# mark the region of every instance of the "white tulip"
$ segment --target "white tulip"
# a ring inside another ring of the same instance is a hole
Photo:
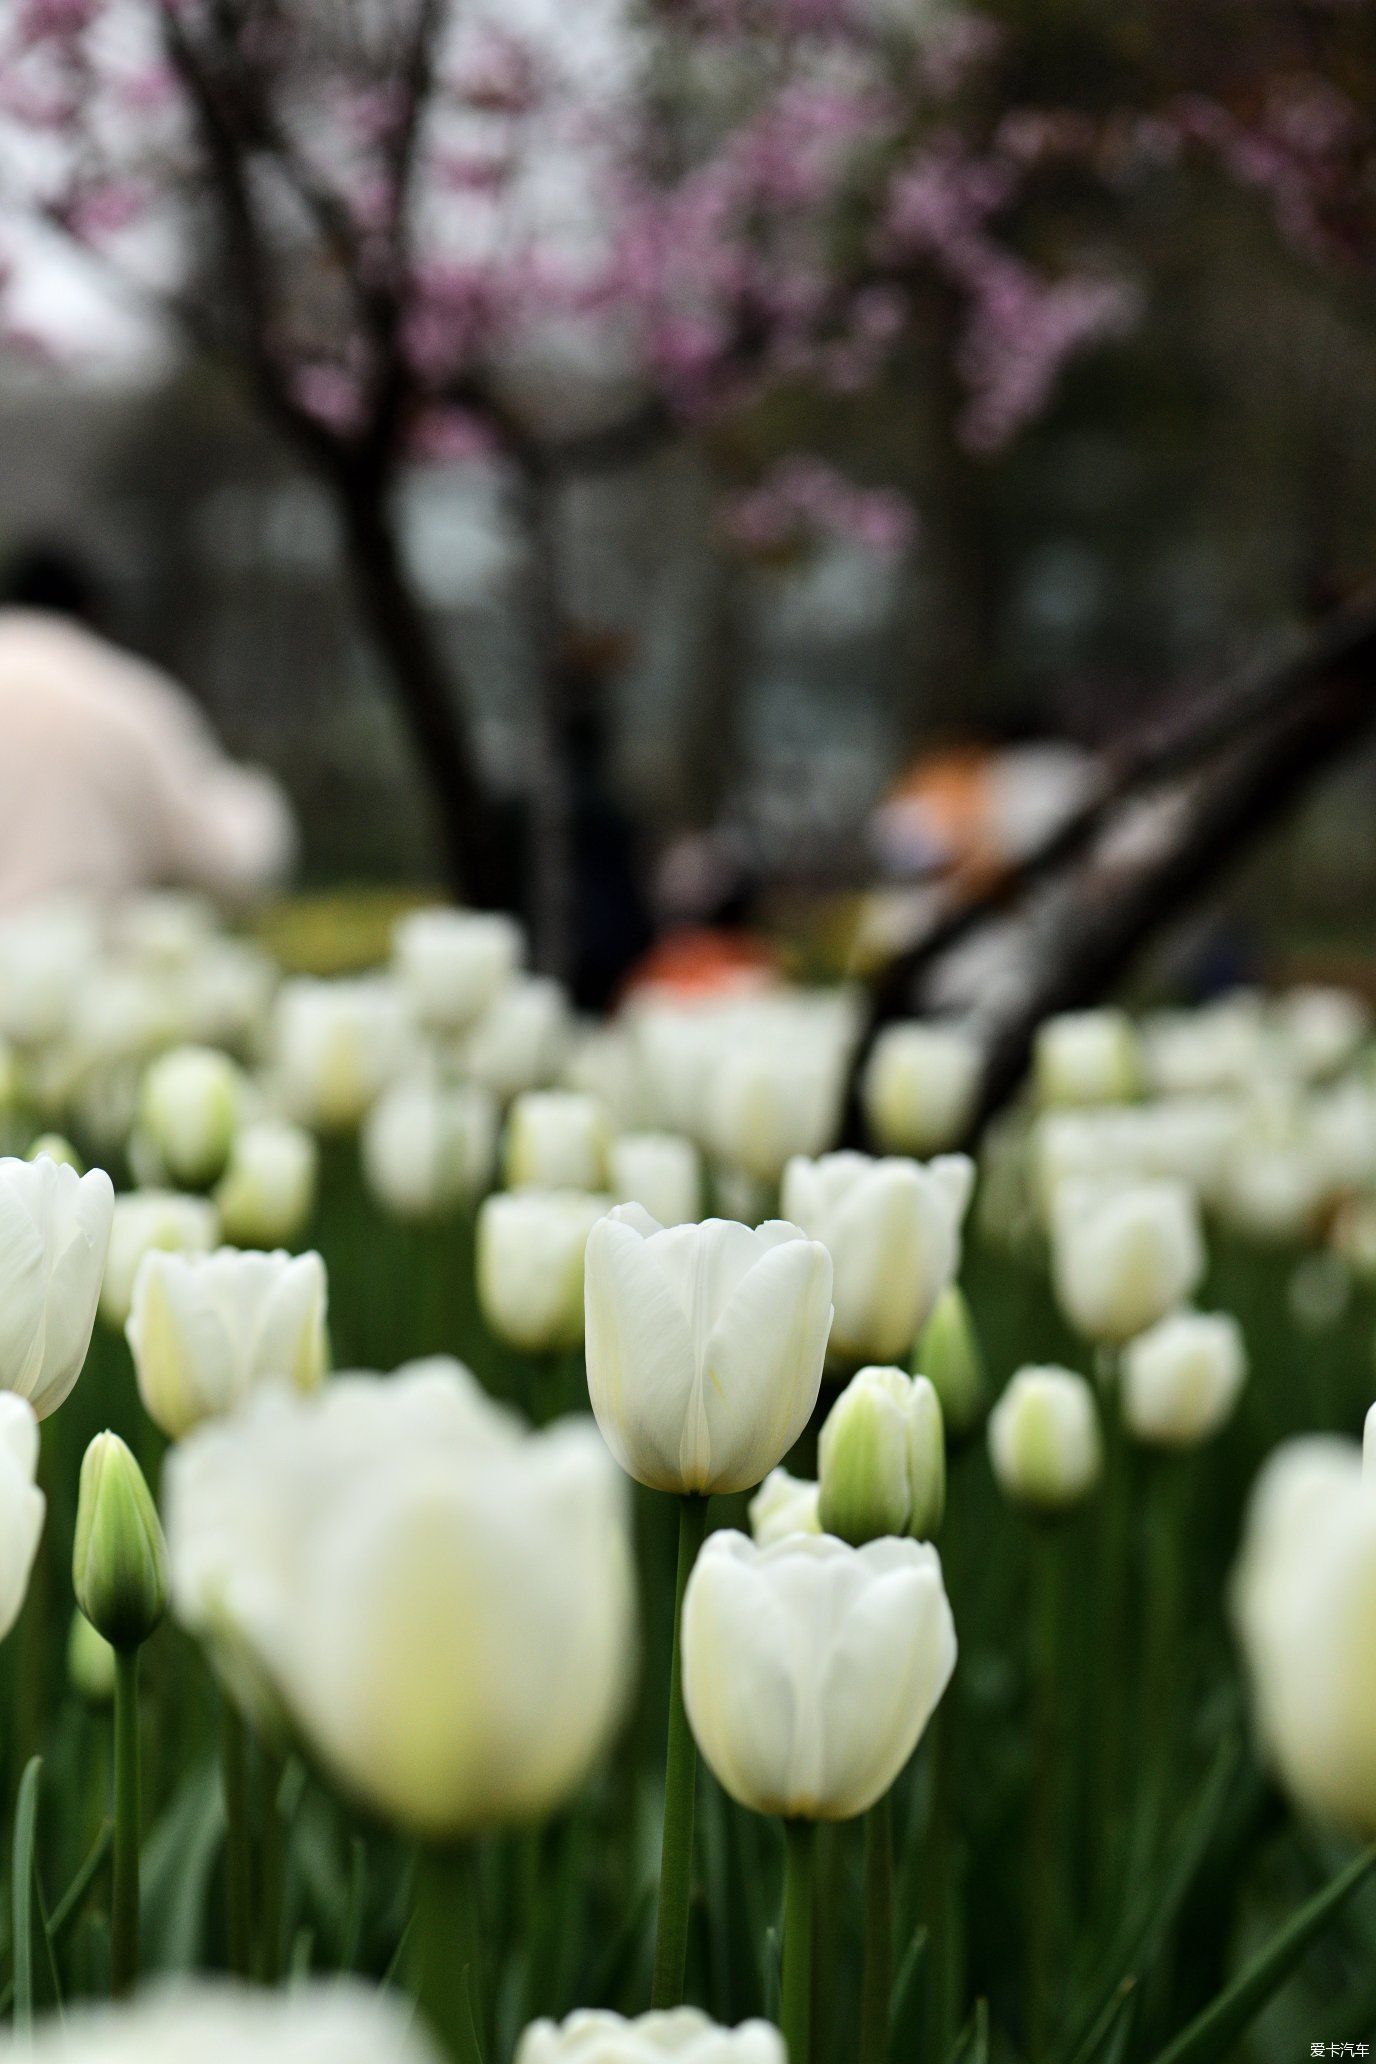
[[[819,1392],[831,1312],[832,1264],[825,1248],[786,1222],[768,1222],[758,1230],[722,1219],[664,1230],[637,1205],[616,1207],[591,1230],[586,1257],[586,1352],[591,1405],[610,1449],[627,1473],[651,1488],[702,1495],[753,1488],[782,1460],[806,1425]]]
[[[99,950],[98,927],[93,909],[78,897],[59,897],[28,905],[0,920],[0,1032],[20,1046],[36,1048],[54,1040],[67,1028],[83,988],[95,969]]]
[[[1102,1466],[1102,1449],[1097,1408],[1092,1389],[1082,1376],[1067,1369],[1045,1366],[1024,1368],[1014,1376],[991,1412],[988,1430],[991,1464],[1000,1487],[1011,1500],[1042,1512],[1057,1512],[1081,1502],[1097,1484]]]
[[[518,966],[524,948],[520,927],[503,915],[451,909],[430,909],[411,913],[394,927],[393,946],[397,975],[421,1022],[432,1030],[453,1031],[469,1027],[491,1006]]]
[[[400,1071],[408,1048],[408,1021],[402,997],[395,985],[380,977],[321,980],[300,977],[284,984],[276,999],[272,1028],[273,1079],[287,1115],[316,1130],[332,1132],[350,1130],[359,1123],[384,1086]]]
[[[629,1132],[612,1141],[608,1151],[609,1188],[617,1203],[637,1203],[664,1227],[693,1222],[700,1217],[702,1194],[702,1169],[698,1150],[691,1140],[673,1133]]]
[[[862,1090],[868,1124],[875,1139],[889,1152],[923,1156],[945,1152],[963,1140],[974,1111],[982,1060],[981,1047],[969,1032],[952,1023],[906,1022],[888,1026],[876,1038],[864,1072]]]
[[[708,1145],[725,1162],[763,1183],[777,1182],[792,1155],[818,1155],[832,1143],[839,1127],[844,1081],[844,1054],[829,1044],[805,1038],[787,1046],[751,1041],[728,1052],[709,1080],[706,1093],[705,1127]]]
[[[1269,1041],[1260,997],[1248,992],[1239,992],[1199,1008],[1157,1012],[1143,1021],[1141,1032],[1145,1071],[1152,1088],[1168,1094],[1193,1095],[1246,1088],[1266,1063]]]
[[[151,1418],[170,1439],[179,1439],[202,1420],[231,1411],[254,1387],[277,1379],[307,1391],[321,1383],[326,1364],[326,1275],[318,1253],[248,1252],[226,1247],[205,1256],[147,1252],[136,1276],[126,1333],[134,1361],[140,1395]]]
[[[285,1120],[261,1119],[247,1125],[236,1135],[229,1162],[213,1195],[225,1239],[232,1245],[261,1249],[295,1245],[315,1209],[320,1155],[315,1140],[305,1128]]]
[[[1052,1207],[1052,1265],[1056,1294],[1066,1318],[1086,1339],[1118,1345],[1151,1325],[1191,1295],[1204,1274],[1205,1254],[1197,1201],[1185,1183],[1162,1179],[1136,1182],[1065,1181],[1058,1187]]]
[[[546,977],[516,975],[507,983],[467,1036],[462,1050],[465,1072],[505,1104],[523,1092],[548,1086],[556,1080],[571,1039],[570,1009],[560,984]]]
[[[819,1514],[823,1531],[856,1544],[893,1534],[929,1540],[939,1529],[944,1512],[946,1475],[943,1417],[936,1391],[925,1376],[910,1376],[896,1367],[864,1367],[855,1375],[833,1405],[819,1436]]]
[[[1276,999],[1272,1011],[1284,1053],[1300,1077],[1313,1080],[1332,1076],[1349,1063],[1372,1032],[1372,1013],[1364,999],[1349,990],[1315,985],[1292,988]]]
[[[781,1466],[772,1470],[749,1502],[748,1513],[752,1536],[758,1546],[764,1547],[794,1532],[817,1534],[822,1532],[819,1504],[820,1487],[817,1482],[795,1477]]]
[[[892,1363],[905,1357],[960,1265],[962,1223],[974,1182],[974,1165],[966,1155],[943,1156],[925,1165],[903,1158],[874,1159],[856,1152],[836,1152],[812,1161],[795,1157],[785,1169],[780,1203],[784,1216],[825,1245],[833,1260],[835,1316],[829,1350],[833,1363]]]
[[[11,1632],[22,1609],[43,1526],[46,1499],[35,1483],[39,1449],[38,1423],[31,1404],[11,1392],[0,1392],[0,1640]]]
[[[685,1594],[682,1635],[684,1697],[693,1733],[706,1762],[732,1799],[754,1811],[792,1818],[843,1820],[862,1814],[889,1790],[912,1754],[955,1668],[956,1637],[937,1552],[930,1544],[886,1539],[856,1549],[829,1537],[795,1534],[762,1550],[737,1532],[711,1534],[692,1571]]]
[[[1246,1354],[1240,1327],[1232,1314],[1182,1311],[1168,1316],[1127,1344],[1122,1359],[1122,1405],[1125,1422],[1136,1437],[1145,1442],[1165,1446],[1190,1446],[1208,1438],[1230,1418],[1246,1376]]]
[[[89,1348],[110,1234],[114,1194],[108,1175],[97,1169],[79,1178],[73,1169],[44,1158],[33,1162],[0,1158],[0,1387],[28,1400],[40,1420],[57,1409],[75,1386]]]
[[[1222,1169],[1216,1202],[1219,1215],[1231,1228],[1252,1240],[1270,1244],[1299,1244],[1315,1232],[1327,1188],[1325,1170],[1308,1140],[1297,1135],[1285,1139],[1252,1136],[1241,1137],[1231,1150]]]
[[[244,1110],[247,1086],[240,1070],[228,1055],[208,1047],[181,1046],[160,1057],[147,1071],[140,1091],[139,1122],[172,1183],[195,1188],[210,1184],[222,1173]]]
[[[625,1491],[595,1431],[584,1419],[533,1437],[475,1396],[471,1377],[433,1362],[388,1378],[338,1378],[312,1399],[277,1391],[191,1436],[170,1460],[168,1531],[175,1612],[195,1630],[248,1661],[338,1781],[392,1823],[431,1840],[547,1814],[571,1796],[624,1711],[633,1654],[631,1559]]]
[[[757,2019],[733,2028],[724,2028],[693,2007],[648,2013],[633,2021],[612,2012],[588,2009],[575,2012],[559,2025],[545,2019],[526,2029],[517,2047],[515,2064],[662,2064],[662,2060],[673,2059],[675,2064],[787,2064],[783,2040],[777,2029]]]
[[[1364,1425],[1363,1454],[1363,1467],[1366,1480],[1376,1485],[1376,1403],[1368,1411]]]
[[[494,1098],[473,1083],[446,1083],[424,1075],[403,1078],[384,1091],[364,1121],[360,1141],[363,1170],[371,1189],[382,1204],[400,1219],[419,1220],[439,1216],[459,1206],[472,1204],[490,1185],[495,1165],[498,1117]]]
[[[202,1198],[161,1190],[140,1190],[121,1194],[114,1199],[106,1265],[98,1305],[103,1322],[121,1329],[129,1318],[136,1275],[147,1252],[208,1253],[216,1246],[220,1229],[215,1205]]]
[[[184,2064],[193,2057],[203,2064],[437,2064],[435,2051],[413,2023],[413,2012],[387,1994],[353,1981],[337,1979],[274,1993],[216,1982],[184,1983],[119,2007],[67,2009],[63,2018],[41,2023],[34,2034],[0,2038],[0,2064]]]
[[[1108,1008],[1063,1014],[1049,1019],[1039,1029],[1034,1048],[1034,1078],[1038,1096],[1043,1103],[1075,1105],[1124,1102],[1133,1098],[1141,1088],[1142,1066],[1136,1032],[1125,1012]]]
[[[497,1337],[530,1353],[565,1350],[578,1346],[584,1332],[584,1254],[593,1226],[607,1210],[607,1197],[572,1191],[521,1190],[489,1195],[480,1207],[477,1220],[476,1266],[478,1299],[486,1323]]]
[[[605,1115],[594,1098],[572,1091],[531,1091],[516,1097],[508,1116],[503,1149],[505,1176],[510,1188],[601,1190],[606,1184],[608,1131]]]

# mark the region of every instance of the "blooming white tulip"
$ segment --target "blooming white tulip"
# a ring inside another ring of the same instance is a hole
[[[20,1614],[43,1526],[46,1499],[35,1483],[39,1448],[38,1423],[31,1405],[11,1392],[0,1392],[0,1640],[9,1634]]]
[[[140,1094],[139,1117],[142,1128],[173,1183],[197,1188],[213,1182],[223,1172],[243,1110],[247,1086],[240,1070],[226,1054],[208,1047],[182,1046],[160,1057],[146,1072]]]
[[[641,1132],[624,1134],[612,1141],[608,1151],[609,1188],[617,1203],[638,1203],[664,1227],[698,1220],[701,1208],[702,1176],[700,1156],[694,1143],[679,1134]]]
[[[355,1128],[384,1086],[400,1069],[407,1051],[408,1025],[403,999],[395,985],[379,977],[321,980],[300,977],[284,984],[275,1002],[272,1031],[273,1079],[287,1115],[314,1129],[331,1133]]]
[[[261,1249],[293,1245],[301,1235],[315,1207],[320,1152],[312,1135],[303,1127],[286,1120],[261,1119],[248,1124],[236,1135],[228,1164],[213,1195],[224,1237],[232,1245]]]
[[[1363,1468],[1366,1479],[1376,1485],[1376,1403],[1368,1411],[1364,1425],[1363,1456]]]
[[[204,2064],[437,2064],[436,2053],[414,2023],[412,2011],[385,1992],[337,1977],[326,1983],[294,1986],[288,1991],[270,1992],[205,1981],[141,1997],[136,2004],[92,2010],[68,2009],[63,2019],[40,2024],[34,2034],[0,2038],[0,2064],[185,2064],[194,2057]]]
[[[612,2012],[589,2010],[575,2012],[559,2025],[545,2019],[526,2029],[517,2047],[515,2064],[659,2064],[670,2058],[677,2064],[787,2064],[782,2035],[772,2026],[757,2019],[729,2029],[721,2026],[693,2007],[648,2013],[632,2021]]]
[[[499,1338],[530,1353],[572,1349],[584,1338],[584,1254],[590,1232],[607,1208],[607,1198],[574,1191],[519,1190],[490,1195],[480,1207],[477,1220],[476,1267],[478,1299],[486,1323]]]
[[[952,1149],[965,1135],[974,1109],[981,1064],[981,1047],[967,1031],[954,1024],[908,1022],[887,1026],[876,1038],[864,1072],[862,1090],[867,1120],[873,1136],[888,1152],[924,1156]]]
[[[504,1141],[504,1164],[507,1183],[512,1188],[601,1190],[605,1185],[608,1130],[604,1113],[594,1098],[572,1091],[531,1091],[517,1097],[510,1109]]]
[[[514,975],[472,1028],[462,1047],[465,1073],[505,1104],[523,1092],[551,1085],[557,1077],[572,1038],[568,999],[558,983],[546,977]]]
[[[1205,1255],[1197,1199],[1184,1183],[1165,1179],[1139,1182],[1064,1181],[1057,1189],[1052,1208],[1052,1260],[1054,1285],[1063,1313],[1080,1334],[1096,1342],[1120,1344],[1148,1327],[1191,1295],[1204,1273]]]
[[[1096,1399],[1087,1381],[1076,1372],[1052,1366],[1022,1368],[1013,1378],[991,1412],[988,1434],[991,1461],[997,1482],[1011,1500],[1043,1512],[1055,1512],[1080,1503],[1097,1484],[1103,1461]]]
[[[22,1047],[39,1047],[56,1039],[66,1028],[77,1001],[96,964],[99,949],[97,924],[93,908],[78,897],[56,897],[24,907],[0,919],[0,1032]]]
[[[151,1418],[170,1439],[179,1439],[202,1420],[228,1411],[258,1384],[280,1379],[306,1391],[321,1383],[326,1364],[326,1274],[318,1253],[248,1252],[226,1247],[205,1256],[147,1252],[136,1276],[126,1333],[133,1356],[140,1395]]]
[[[498,1115],[491,1094],[470,1083],[445,1083],[425,1075],[400,1079],[383,1092],[364,1122],[360,1140],[363,1169],[370,1187],[382,1204],[401,1219],[419,1220],[439,1216],[461,1204],[471,1204],[490,1184],[495,1164]]]
[[[1034,1047],[1034,1079],[1038,1096],[1043,1103],[1072,1105],[1126,1102],[1139,1093],[1142,1077],[1141,1056],[1135,1029],[1124,1011],[1107,1008],[1062,1014],[1046,1021],[1039,1029]]]
[[[1260,997],[1248,992],[1239,992],[1197,1009],[1157,1012],[1143,1022],[1141,1033],[1145,1071],[1153,1089],[1169,1094],[1192,1095],[1247,1087],[1266,1062],[1269,1040]]]
[[[586,1255],[586,1350],[591,1405],[609,1447],[626,1472],[651,1488],[702,1495],[753,1488],[783,1458],[806,1425],[819,1391],[831,1314],[832,1264],[825,1248],[786,1222],[769,1222],[757,1230],[722,1219],[664,1230],[637,1205],[618,1206],[592,1228]]]
[[[925,1376],[912,1377],[895,1367],[863,1367],[834,1403],[819,1437],[819,1514],[823,1530],[856,1544],[891,1534],[929,1540],[938,1530],[944,1513],[946,1472],[943,1420],[937,1392]]]
[[[176,1613],[249,1661],[338,1781],[390,1821],[431,1840],[549,1813],[575,1790],[623,1713],[633,1652],[631,1557],[624,1485],[586,1419],[526,1437],[515,1420],[475,1400],[471,1380],[452,1365],[429,1363],[389,1379],[356,1376],[331,1382],[315,1398],[264,1392],[241,1413],[198,1430],[170,1460],[167,1525]]]
[[[124,1327],[130,1314],[135,1278],[147,1252],[208,1253],[216,1246],[220,1229],[216,1206],[205,1199],[164,1190],[140,1190],[121,1194],[114,1199],[107,1258],[98,1306],[104,1323],[116,1328]]]
[[[1226,1422],[1233,1410],[1246,1376],[1246,1355],[1240,1327],[1232,1314],[1182,1311],[1168,1316],[1127,1344],[1122,1359],[1122,1404],[1125,1423],[1141,1441],[1164,1446],[1189,1446],[1208,1438]]]
[[[724,1162],[763,1183],[777,1182],[792,1155],[819,1155],[833,1140],[839,1127],[844,1081],[845,1052],[831,1042],[805,1036],[788,1046],[753,1040],[730,1048],[709,1078],[706,1091],[705,1128],[708,1145]]]
[[[0,1387],[28,1400],[40,1420],[55,1411],[74,1387],[89,1348],[109,1240],[114,1194],[108,1175],[98,1169],[79,1177],[73,1169],[42,1157],[34,1162],[0,1158]]]
[[[962,1222],[973,1187],[974,1165],[966,1155],[943,1156],[925,1165],[899,1157],[875,1159],[860,1153],[836,1152],[812,1161],[797,1156],[785,1168],[781,1197],[783,1215],[825,1245],[833,1260],[835,1314],[829,1351],[833,1363],[891,1363],[905,1357],[960,1265]]]
[[[822,1532],[819,1504],[820,1487],[817,1482],[795,1477],[781,1466],[771,1470],[750,1501],[748,1511],[752,1537],[761,1548],[794,1532],[817,1534]]]
[[[1372,1014],[1365,1000],[1349,990],[1314,985],[1293,988],[1277,999],[1272,1011],[1284,1053],[1300,1076],[1314,1080],[1335,1074],[1351,1060],[1372,1031]]]
[[[709,1536],[688,1581],[683,1613],[683,1681],[687,1711],[699,1749],[730,1797],[753,1811],[793,1818],[840,1820],[862,1814],[888,1791],[911,1755],[954,1670],[956,1637],[937,1552],[930,1544],[886,1538],[856,1549],[827,1536],[792,1535],[762,1550],[738,1532],[722,1531]]]
[[[455,1031],[471,1026],[494,1001],[519,964],[523,949],[521,929],[509,916],[453,909],[427,909],[408,914],[394,927],[393,946],[396,971],[421,1023],[436,1031]]]

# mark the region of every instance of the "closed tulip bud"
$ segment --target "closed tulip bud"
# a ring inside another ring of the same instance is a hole
[[[828,1358],[842,1366],[859,1362],[892,1363],[907,1356],[942,1292],[953,1279],[961,1261],[961,1224],[973,1189],[974,1165],[965,1155],[943,1156],[926,1165],[902,1158],[875,1159],[859,1153],[837,1152],[813,1161],[795,1157],[785,1169],[780,1205],[786,1217],[825,1245],[833,1260],[835,1313]]]
[[[862,1090],[868,1126],[875,1140],[889,1153],[923,1156],[942,1153],[958,1145],[967,1132],[974,1109],[982,1057],[980,1047],[968,1032],[949,1024],[912,1022],[887,1026],[876,1039],[864,1073]]]
[[[472,1025],[494,1002],[517,968],[524,947],[520,928],[513,920],[499,914],[432,908],[407,915],[394,928],[393,945],[396,973],[421,1023],[436,1031],[457,1031]]]
[[[557,1079],[573,1035],[568,997],[557,982],[547,977],[516,975],[503,988],[466,1037],[463,1047],[464,1072],[505,1104],[524,1092],[548,1086]]]
[[[956,1439],[971,1433],[983,1410],[986,1383],[983,1359],[967,1300],[959,1285],[952,1283],[941,1295],[918,1341],[912,1360],[913,1370],[928,1377],[940,1401],[944,1423]]]
[[[400,1071],[408,1050],[409,1028],[404,999],[396,986],[383,977],[322,980],[299,978],[283,984],[275,1001],[271,1042],[274,1085],[287,1115],[319,1132],[338,1133],[355,1129],[384,1087]]]
[[[768,1222],[757,1231],[723,1219],[665,1230],[634,1204],[601,1218],[588,1239],[586,1264],[587,1364],[591,1405],[608,1446],[626,1472],[653,1489],[704,1495],[751,1489],[783,1458],[806,1425],[819,1392],[831,1311],[832,1264],[825,1248],[786,1222]]]
[[[930,1540],[940,1528],[945,1502],[945,1451],[941,1407],[933,1386],[924,1376],[911,1377],[894,1367],[867,1367],[858,1372],[832,1407],[819,1438],[820,1521],[825,1532],[858,1545],[890,1534]]]
[[[135,1280],[146,1254],[154,1251],[189,1254],[211,1252],[220,1236],[217,1208],[206,1199],[163,1190],[138,1190],[118,1195],[114,1202],[106,1267],[101,1287],[99,1309],[103,1322],[121,1329],[129,1318]]]
[[[287,1383],[304,1392],[318,1386],[326,1367],[326,1275],[319,1254],[255,1253],[226,1247],[202,1256],[149,1252],[136,1277],[126,1332],[145,1409],[168,1438],[179,1439],[201,1421],[233,1410],[254,1388],[269,1382]]]
[[[1034,1076],[1038,1097],[1043,1103],[1072,1105],[1127,1102],[1141,1093],[1142,1061],[1137,1035],[1126,1013],[1112,1009],[1100,1009],[1054,1016],[1039,1028],[1034,1051]]]
[[[40,1420],[55,1411],[74,1387],[89,1349],[110,1233],[114,1194],[108,1175],[97,1169],[83,1176],[46,1158],[30,1162],[0,1158],[0,1389],[13,1391],[29,1402]]]
[[[1368,1411],[1364,1425],[1363,1456],[1364,1473],[1367,1480],[1376,1484],[1376,1403]]]
[[[139,1114],[140,1126],[173,1183],[198,1189],[213,1183],[223,1171],[245,1106],[246,1086],[242,1072],[226,1054],[207,1047],[183,1046],[164,1055],[147,1070],[140,1093]]]
[[[1231,1415],[1246,1376],[1246,1355],[1240,1328],[1231,1314],[1173,1313],[1129,1343],[1122,1360],[1122,1406],[1125,1423],[1140,1441],[1158,1446],[1187,1447],[1203,1441],[1219,1430]]]
[[[9,1634],[20,1614],[42,1531],[46,1500],[35,1484],[39,1447],[38,1425],[31,1405],[11,1393],[0,1392],[0,1640]]]
[[[478,1301],[486,1324],[498,1338],[527,1352],[557,1352],[578,1346],[584,1334],[584,1255],[591,1229],[607,1209],[607,1198],[574,1191],[519,1190],[488,1196],[478,1211],[476,1264]]]
[[[81,1612],[116,1651],[138,1648],[155,1630],[166,1612],[168,1586],[166,1542],[150,1491],[130,1450],[118,1436],[108,1431],[94,1437],[86,1452],[80,1474],[73,1565],[74,1590]]]
[[[300,1125],[283,1120],[262,1119],[245,1126],[236,1137],[228,1164],[213,1195],[225,1241],[251,1250],[294,1246],[304,1232],[315,1208],[320,1154],[313,1136]]]
[[[1070,1509],[1089,1495],[1100,1478],[1102,1451],[1096,1400],[1088,1382],[1077,1373],[1058,1367],[1029,1367],[1017,1372],[993,1409],[987,1429],[991,1461],[999,1486],[1012,1501],[1045,1515]]]
[[[684,1696],[695,1741],[715,1776],[735,1802],[759,1813],[817,1820],[844,1820],[863,1813],[888,1791],[909,1760],[954,1670],[956,1637],[937,1552],[930,1544],[885,1538],[857,1549],[828,1536],[792,1535],[763,1550],[735,1531],[711,1534],[694,1567],[685,1593],[682,1635]]]
[[[700,1157],[696,1145],[679,1134],[647,1133],[626,1133],[612,1142],[608,1152],[609,1187],[617,1203],[636,1203],[660,1224],[665,1227],[698,1221],[701,1207],[702,1174]]]
[[[822,1530],[820,1515],[820,1485],[816,1482],[795,1477],[781,1466],[771,1471],[749,1502],[748,1513],[752,1536],[758,1546],[764,1547],[792,1533],[820,1534]]]
[[[509,1188],[602,1190],[606,1182],[608,1133],[605,1115],[595,1099],[574,1091],[533,1091],[517,1097],[510,1110],[504,1141],[504,1170]]]
[[[76,1149],[66,1137],[60,1134],[49,1132],[41,1135],[31,1143],[25,1158],[31,1162],[46,1158],[57,1164],[69,1167],[79,1176],[85,1173],[85,1166]]]
[[[383,1093],[365,1120],[360,1141],[364,1173],[372,1191],[385,1208],[403,1220],[420,1221],[440,1217],[462,1205],[470,1205],[489,1187],[495,1163],[498,1114],[491,1095],[472,1084],[449,1084],[417,1077],[400,1080]]]
[[[545,2019],[527,2028],[517,2047],[515,2064],[659,2064],[670,2058],[677,2064],[787,2064],[783,2040],[777,2029],[757,2019],[733,2028],[722,2027],[695,2008],[682,2007],[627,2020],[612,2011],[578,2010],[559,2025]]]
[[[73,1614],[67,1649],[67,1669],[69,1681],[80,1698],[93,1707],[104,1707],[112,1703],[115,1691],[116,1659],[114,1648],[79,1609]]]
[[[1191,1295],[1204,1274],[1205,1256],[1197,1199],[1184,1183],[1167,1179],[1127,1183],[1069,1180],[1058,1186],[1052,1209],[1052,1266],[1057,1296],[1065,1316],[1080,1334],[1096,1343],[1121,1344],[1157,1321]]]

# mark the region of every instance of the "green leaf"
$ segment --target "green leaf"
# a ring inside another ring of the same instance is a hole
[[[990,2035],[988,2001],[982,1998],[976,2002],[970,2019],[951,2052],[950,2064],[988,2064]]]
[[[1295,1913],[1243,1973],[1156,2057],[1155,2064],[1207,2064],[1231,2054],[1234,2045],[1292,1972],[1309,1946],[1376,1865],[1375,1847],[1366,1851]]]
[[[224,1804],[217,1761],[210,1757],[187,1774],[143,1847],[141,1896],[143,1959],[145,1971],[184,1972],[204,1962],[205,1919],[210,1877],[224,1835]]]
[[[909,2049],[915,2049],[917,2042],[917,2018],[920,2002],[920,1979],[928,1938],[926,1923],[920,1923],[914,1928],[896,1975],[890,2022],[890,2045],[892,2050],[897,2043],[900,2055],[909,2054],[897,2040],[907,2030],[909,2039]]]
[[[13,1846],[13,1873],[12,1877],[15,2026],[22,2034],[32,2031],[34,2002],[33,1941],[32,1921],[39,1780],[42,1768],[42,1758],[34,1755],[25,1767],[19,1788]]]

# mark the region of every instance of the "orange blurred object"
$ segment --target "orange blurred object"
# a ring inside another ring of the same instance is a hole
[[[652,988],[691,998],[743,993],[769,986],[782,974],[782,958],[777,948],[761,936],[752,933],[708,927],[688,927],[668,933],[651,948],[628,977],[626,993],[641,993]]]

